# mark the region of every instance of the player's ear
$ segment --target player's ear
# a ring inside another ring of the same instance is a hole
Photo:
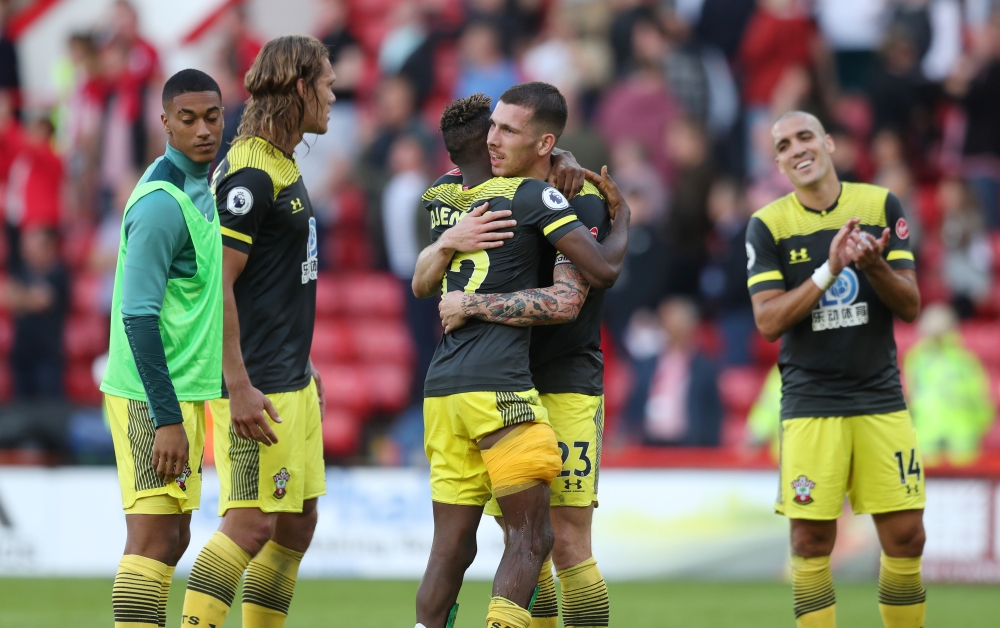
[[[827,150],[831,154],[835,152],[835,142],[831,135],[827,134],[824,139],[825,146]]]
[[[306,99],[305,79],[299,78],[296,83],[296,89],[299,96],[304,100]]]
[[[165,134],[170,137],[172,134],[169,123],[168,117],[166,113],[161,113],[161,121],[163,125]]]
[[[539,155],[550,154],[555,147],[556,139],[554,135],[550,133],[546,133],[540,138],[539,147]]]

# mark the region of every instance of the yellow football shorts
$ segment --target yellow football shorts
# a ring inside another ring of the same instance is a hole
[[[920,452],[909,411],[903,410],[892,413],[843,417],[789,419],[782,421],[781,443],[780,488],[775,511],[790,518],[813,520],[832,520],[841,516],[845,492],[855,513],[875,514],[925,508],[924,476]]]
[[[540,403],[537,391],[533,389],[523,392],[472,392],[424,398],[425,451],[431,467],[431,495],[433,501],[448,504],[482,506],[491,498],[492,488],[488,472],[477,443],[482,438],[502,428],[529,422],[549,424],[547,410]]]
[[[277,443],[270,446],[238,436],[233,430],[228,398],[210,401],[213,424],[215,462],[220,480],[219,516],[223,515],[230,508],[257,508],[264,512],[302,512],[304,501],[325,494],[326,490],[322,435],[322,419],[315,382],[311,380],[309,385],[300,390],[267,395],[282,419],[282,423],[269,422],[278,439]]]
[[[563,467],[561,474],[551,483],[550,502],[551,507],[583,507],[598,503],[597,495],[604,421],[604,397],[570,393],[540,394],[540,404],[547,409],[549,419],[558,441]],[[483,512],[490,516],[502,516],[500,508],[495,498],[491,498]]]
[[[123,506],[126,514],[186,514],[200,507],[205,430],[205,415],[204,402],[180,402],[184,426],[189,444],[189,458],[182,475],[167,485],[158,478],[152,465],[152,453],[156,430],[147,402],[133,400],[105,394],[104,403],[113,439]]]

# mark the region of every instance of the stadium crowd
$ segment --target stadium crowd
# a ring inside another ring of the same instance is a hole
[[[331,399],[323,425],[328,459],[396,464],[423,461],[420,390],[441,329],[435,299],[414,299],[409,287],[417,255],[428,242],[429,217],[420,208],[420,194],[450,166],[436,127],[449,100],[481,91],[495,97],[519,81],[538,80],[555,84],[570,102],[570,120],[559,144],[592,171],[607,163],[633,210],[625,270],[606,301],[608,447],[632,444],[741,448],[767,442],[778,425],[773,386],[763,384],[778,351],[756,332],[746,284],[745,232],[751,213],[791,189],[774,167],[769,128],[779,113],[800,108],[816,113],[836,141],[835,163],[840,179],[885,185],[901,199],[906,213],[924,304],[937,303],[919,325],[896,327],[899,352],[924,448],[961,464],[975,459],[981,448],[1000,448],[1000,433],[992,428],[1000,385],[1000,41],[1000,1],[987,0],[318,0],[314,33],[328,46],[337,78],[329,134],[307,139],[297,154],[320,224],[320,274],[313,356]],[[162,152],[158,98],[164,74],[158,50],[142,37],[140,17],[128,2],[117,2],[111,13],[65,41],[66,55],[53,70],[48,100],[28,99],[19,89],[16,39],[0,39],[0,205],[6,218],[0,350],[6,361],[0,369],[0,449],[33,448],[57,452],[47,460],[111,460],[94,378],[107,347],[110,295],[124,205],[144,166]],[[222,85],[228,142],[235,133],[245,97],[241,80],[263,43],[246,8],[237,2],[211,26],[219,45],[204,67]],[[10,2],[0,2],[3,24],[16,19]],[[943,423],[938,407],[966,408]],[[763,386],[764,392],[746,429],[745,418]]]

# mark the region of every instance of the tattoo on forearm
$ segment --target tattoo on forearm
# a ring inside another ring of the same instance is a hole
[[[589,286],[577,268],[571,264],[561,264],[555,267],[554,276],[554,284],[550,287],[529,289],[513,293],[493,294],[464,294],[462,301],[462,311],[466,316],[490,322],[515,326],[527,326],[562,323],[574,319],[582,306],[589,291]]]

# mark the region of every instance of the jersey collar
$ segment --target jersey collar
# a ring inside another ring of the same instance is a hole
[[[185,173],[186,176],[196,181],[206,181],[209,173],[210,163],[197,163],[193,161],[181,152],[167,143],[165,157]]]
[[[807,212],[823,217],[832,212],[837,208],[844,193],[844,186],[842,182],[840,185],[840,191],[837,198],[832,205],[825,209],[820,210],[811,208],[804,205],[798,198],[797,194],[791,193],[797,206]]]

